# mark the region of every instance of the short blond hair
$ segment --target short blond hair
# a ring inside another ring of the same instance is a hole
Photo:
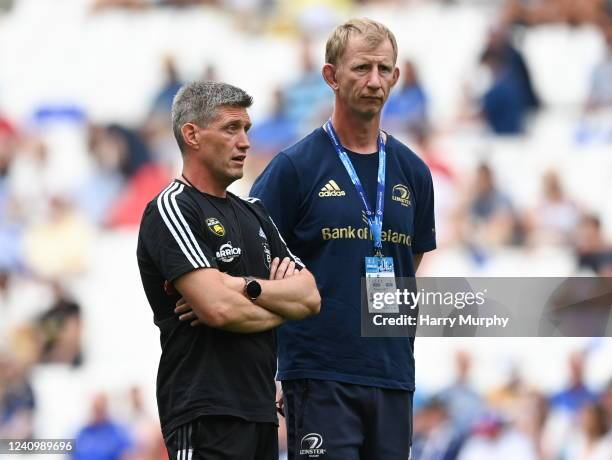
[[[327,41],[325,59],[327,63],[335,65],[344,53],[350,38],[356,34],[362,35],[371,46],[375,47],[387,39],[390,41],[394,52],[394,66],[397,60],[398,49],[396,39],[393,33],[384,25],[368,18],[360,18],[356,19],[352,19],[337,27],[333,31]]]

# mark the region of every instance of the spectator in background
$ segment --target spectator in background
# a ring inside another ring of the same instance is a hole
[[[505,382],[499,387],[491,391],[487,396],[488,404],[499,413],[510,419],[517,415],[513,411],[519,406],[519,402],[525,389],[518,369],[515,364],[511,364],[507,374]]]
[[[564,460],[608,460],[612,458],[612,437],[608,431],[609,427],[605,412],[602,406],[598,404],[590,403],[581,408],[579,420],[579,432],[573,432],[567,442],[567,446],[563,455]]]
[[[545,452],[544,439],[543,435],[547,418],[548,417],[549,409],[547,398],[542,394],[534,390],[527,390],[523,395],[516,409],[517,415],[517,427],[530,438],[538,453],[540,459],[546,459]]]
[[[428,104],[427,97],[418,76],[414,63],[409,60],[405,60],[401,73],[403,77],[403,84],[391,94],[382,115],[382,122],[383,128],[400,133],[414,134],[418,130],[428,125]]]
[[[99,163],[110,170],[115,170],[120,173],[124,180],[131,178],[141,167],[147,164],[151,161],[151,156],[148,147],[138,131],[118,124],[111,124],[106,126],[96,125],[90,125],[88,133],[88,139],[89,149]]]
[[[329,103],[332,94],[329,88],[321,77],[321,71],[315,64],[310,49],[308,40],[303,39],[301,43],[301,74],[297,81],[285,89],[285,103],[288,110],[287,116],[297,125],[300,132],[305,132],[321,124],[325,119],[329,111]]]
[[[167,183],[171,174],[166,166],[151,162],[141,167],[133,177],[129,180],[116,200],[111,205],[105,220],[106,225],[112,228],[123,228],[136,227],[139,223],[141,217],[145,207],[148,202],[156,193],[161,187]]]
[[[49,199],[44,199],[55,193],[54,178],[47,143],[37,136],[29,133],[23,133],[16,148],[10,164],[8,183],[10,190],[14,219],[25,225],[34,222],[39,222],[49,215]]]
[[[522,95],[524,102],[529,110],[538,110],[541,106],[540,100],[535,90],[527,63],[521,52],[513,45],[511,32],[508,28],[499,27],[491,30],[489,34],[485,48],[485,53],[489,52],[498,53],[502,57],[506,67],[516,81]]]
[[[437,398],[433,398],[426,402],[415,417],[415,431],[413,443],[412,458],[420,460],[452,460],[456,459],[463,441],[463,436],[458,432],[449,416],[446,404],[441,400]]]
[[[552,410],[561,410],[566,411],[573,415],[577,414],[586,404],[594,402],[597,398],[596,394],[589,389],[584,382],[584,374],[585,356],[583,352],[573,352],[568,359],[568,367],[570,375],[569,385],[563,390],[552,397],[550,401]]]
[[[111,201],[104,206],[106,213],[102,219],[103,223],[111,227],[122,227],[137,226],[147,203],[167,181],[170,174],[166,166],[152,161],[149,148],[138,131],[115,124],[104,127],[96,126],[91,127],[89,141],[91,150],[98,158],[103,158],[113,166],[123,179],[122,187],[119,194],[114,195],[110,183],[105,197]]]
[[[132,178],[141,167],[150,162],[151,158],[150,152],[140,133],[136,130],[117,124],[111,124],[103,129],[103,136],[107,136],[106,141],[114,145],[120,158],[119,169],[126,179]]]
[[[0,438],[9,439],[25,439],[33,437],[33,413],[36,407],[34,394],[29,380],[28,369],[22,364],[9,352],[0,352]]]
[[[91,419],[87,425],[80,430],[76,436],[75,443],[75,447],[72,458],[75,460],[126,460],[129,456],[132,446],[132,442],[126,429],[111,419],[108,410],[108,402],[106,394],[100,393],[94,396],[91,405]]]
[[[509,366],[506,381],[502,386],[490,392],[487,396],[488,406],[514,425],[517,430],[529,438],[539,455],[538,459],[543,459],[542,433],[548,412],[548,402],[546,397],[534,390],[530,390],[521,377],[517,364],[512,362]]]
[[[437,148],[434,141],[430,124],[423,124],[421,125],[415,125],[411,134],[414,139],[416,152],[429,167],[433,175],[447,180],[451,182],[455,182],[456,176],[451,165]]]
[[[576,234],[574,244],[578,268],[590,270],[595,273],[600,273],[602,269],[612,264],[612,246],[606,242],[601,226],[601,221],[596,215],[584,215],[580,222]]]
[[[42,277],[57,279],[70,275],[83,273],[88,267],[91,262],[89,255],[92,245],[94,233],[92,227],[74,207],[70,200],[66,196],[48,195],[46,199],[49,209],[47,218],[28,227],[23,235],[23,246],[24,260],[31,271]]]
[[[250,130],[249,135],[251,142],[253,153],[264,156],[267,164],[271,157],[284,148],[291,145],[297,140],[298,136],[297,126],[288,113],[287,106],[283,92],[279,87],[274,91],[273,100],[273,105],[271,113],[269,117],[258,123]]]
[[[520,82],[516,77],[509,65],[502,50],[486,49],[480,60],[490,72],[492,83],[481,98],[481,109],[483,117],[491,131],[499,135],[517,135],[523,133],[528,106]]]
[[[527,234],[527,241],[531,244],[546,244],[565,245],[571,243],[574,234],[579,221],[579,214],[578,209],[574,202],[567,197],[562,187],[560,178],[556,172],[550,171],[542,176],[543,200],[530,212],[526,213],[524,220],[524,227]]]
[[[53,287],[55,300],[51,308],[42,314],[38,320],[38,326],[40,341],[40,362],[47,363],[68,363],[74,366],[78,366],[82,364],[81,336],[82,332],[81,311],[80,305],[69,297],[57,283]]]
[[[569,382],[566,388],[555,394],[549,399],[550,409],[550,415],[546,423],[543,441],[546,452],[552,458],[562,458],[567,447],[576,442],[572,438],[576,425],[579,421],[579,415],[583,407],[596,402],[597,396],[586,385],[583,380],[585,356],[584,352],[573,352],[568,359]]]
[[[490,413],[482,416],[475,426],[473,431],[473,435],[465,442],[458,457],[458,460],[538,460],[538,456],[532,442],[524,435],[516,430],[495,413]]]
[[[527,64],[521,53],[512,43],[510,32],[504,28],[497,28],[490,32],[481,57],[482,68],[487,72],[490,83],[480,98],[480,115],[485,121],[492,132],[499,135],[514,135],[521,134],[524,130],[526,117],[532,111],[540,108],[540,101],[535,91]]]
[[[589,94],[586,106],[586,111],[594,111],[600,109],[612,107],[612,11],[611,14],[601,21],[601,29],[607,45],[606,53],[603,60],[595,67],[592,75]]]
[[[158,418],[152,415],[146,406],[141,387],[135,385],[129,388],[129,410],[128,417],[126,421],[130,428],[134,442],[134,447],[130,456],[130,460],[167,460],[167,453],[163,438],[161,434],[161,430]]]
[[[151,111],[152,113],[159,114],[168,118],[170,115],[173,99],[183,83],[179,76],[175,59],[170,55],[166,55],[163,59],[163,66],[165,78],[164,84],[155,97]],[[165,123],[169,122],[166,118]]]
[[[494,178],[493,173],[489,166],[481,163],[477,170],[475,179],[467,197],[467,202],[460,209],[458,213],[459,219],[459,234],[477,262],[482,263],[486,260],[486,249],[493,247],[515,243],[519,240],[520,234],[511,199],[507,194],[501,191]]]
[[[125,178],[121,171],[122,151],[110,137],[103,126],[97,125],[89,125],[88,130],[89,154],[91,165],[90,171],[76,188],[73,195],[73,199],[81,211],[95,224],[103,224],[111,204],[115,200],[124,184]]]
[[[439,394],[440,400],[445,403],[452,421],[458,432],[464,434],[469,432],[474,422],[480,415],[484,408],[483,402],[480,396],[472,386],[469,380],[472,361],[468,352],[462,350],[455,353],[455,363],[456,375],[454,383]]]

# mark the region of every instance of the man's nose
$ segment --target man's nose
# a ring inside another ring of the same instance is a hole
[[[368,87],[373,89],[377,89],[381,87],[381,77],[378,68],[374,67],[369,73],[368,76],[367,85]]]
[[[241,150],[247,151],[250,147],[250,143],[247,132],[244,130],[242,130],[237,141],[237,147]]]

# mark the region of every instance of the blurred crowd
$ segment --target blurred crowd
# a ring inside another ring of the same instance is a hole
[[[34,107],[28,119],[14,119],[0,111],[0,316],[0,438],[26,438],[35,434],[33,420],[37,404],[30,378],[32,370],[45,363],[63,363],[77,368],[87,361],[82,346],[84,304],[71,292],[70,283],[91,271],[91,253],[100,234],[135,230],[145,205],[174,175],[180,159],[170,124],[171,100],[184,81],[175,56],[163,56],[164,83],[152,97],[146,117],[132,125],[93,119],[78,105],[65,103]],[[511,0],[494,2],[500,10],[474,61],[483,84],[474,84],[466,75],[465,96],[451,127],[432,116],[431,100],[415,60],[401,58],[401,79],[383,111],[383,127],[413,148],[431,168],[436,194],[436,217],[440,250],[459,250],[471,266],[484,267],[503,249],[512,248],[527,255],[537,247],[557,247],[571,253],[575,264],[571,274],[612,276],[612,242],[603,209],[593,209],[567,191],[566,172],[553,163],[538,177],[539,191],[528,207],[517,202],[515,191],[504,186],[499,170],[484,154],[477,166],[468,168],[446,147],[445,138],[476,127],[482,138],[520,140],[529,137],[531,119],[546,108],[534,84],[533,73],[520,45],[526,29],[546,24],[589,25],[595,28],[608,49],[591,74],[588,96],[574,112],[585,120],[576,149],[595,139],[609,149],[612,142],[612,1],[606,0]],[[571,378],[566,390],[556,395],[544,394],[524,383],[517,369],[504,387],[483,393],[470,386],[470,357],[457,354],[457,380],[444,391],[416,401],[414,460],[468,460],[518,458],[525,460],[612,460],[612,381],[604,388],[587,388],[582,378],[585,354],[574,354],[569,364]],[[272,90],[270,111],[253,123],[245,189],[276,153],[324,122],[331,111],[332,94],[320,75],[320,64],[313,56],[311,37],[296,40],[295,53],[300,56],[300,76]],[[427,1],[377,1],[279,2],[272,0],[97,0],[91,4],[96,14],[111,9],[134,9],[201,4],[229,11],[249,33],[262,27],[284,32],[286,17],[301,17],[303,32],[325,27],[316,11],[345,12],[366,4],[384,3],[398,9]],[[161,441],[155,428],[155,416],[145,411],[138,388],[129,390],[127,423],[115,421],[109,408],[109,396],[101,393],[92,398],[90,421],[77,436],[84,451],[76,453],[77,458],[164,458]],[[215,65],[206,64],[198,78],[219,79]],[[83,152],[80,156],[56,155],[63,150]],[[478,1],[438,1],[450,6]],[[1,9],[10,9],[13,2],[0,2]],[[98,456],[86,449],[106,451]],[[44,294],[21,295],[25,290]],[[286,14],[289,7],[300,13]]]
[[[603,388],[589,388],[584,381],[584,370],[588,353],[576,352],[569,357],[568,364],[569,381],[562,390],[554,394],[545,394],[525,382],[518,367],[514,366],[507,371],[506,382],[497,388],[480,391],[470,382],[471,356],[463,350],[456,353],[456,377],[454,382],[439,392],[417,401],[414,425],[413,458],[420,460],[488,460],[492,459],[551,460],[603,460],[612,458],[612,378]]]

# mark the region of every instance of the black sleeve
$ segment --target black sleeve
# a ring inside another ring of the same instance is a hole
[[[211,249],[207,246],[203,233],[204,227],[199,216],[197,206],[187,197],[181,194],[185,185],[173,184],[148,205],[141,226],[141,232],[144,244],[153,262],[157,268],[167,280],[173,281],[182,275],[196,269],[203,268],[218,268]]]
[[[300,259],[300,258],[293,254],[286,243],[273,220],[260,199],[250,197],[244,199],[249,203],[251,207],[257,214],[261,222],[265,223],[265,229],[266,235],[271,244],[271,252],[272,258],[277,257],[281,259],[288,257],[295,262],[297,268],[300,269],[306,267]]]

